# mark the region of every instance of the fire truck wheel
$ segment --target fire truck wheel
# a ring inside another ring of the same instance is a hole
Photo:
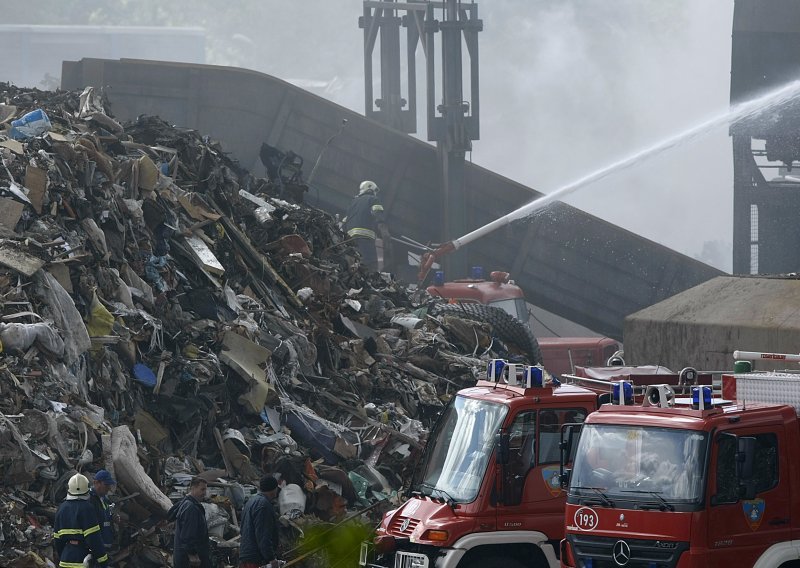
[[[488,323],[492,328],[494,333],[503,341],[517,347],[527,356],[530,364],[541,364],[541,353],[538,342],[530,328],[526,325],[500,308],[474,303],[449,304],[443,303],[438,303],[433,305],[430,311],[434,316],[444,314],[450,315],[470,320]]]

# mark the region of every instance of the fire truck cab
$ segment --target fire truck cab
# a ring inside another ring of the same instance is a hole
[[[508,272],[492,271],[489,280],[484,279],[484,273],[482,267],[472,267],[470,278],[445,281],[443,271],[435,271],[432,285],[428,286],[426,290],[431,296],[451,300],[484,304],[501,309],[522,322],[527,323],[529,317],[527,304],[522,289],[511,280]]]
[[[561,544],[561,560],[563,568],[638,567],[667,568],[750,566],[769,568],[799,566],[800,546],[796,540],[800,499],[800,463],[791,457],[800,450],[800,375],[781,373],[743,373],[723,377],[723,392],[730,400],[712,397],[711,387],[693,386],[691,397],[680,397],[667,385],[651,385],[639,405],[629,396],[616,396],[614,404],[606,404],[587,418],[580,434],[573,465],[563,477],[568,483],[564,539]],[[617,392],[629,391],[623,382]]]
[[[560,385],[539,367],[508,364],[494,359],[489,365],[486,379],[456,394],[436,424],[412,483],[408,500],[400,507],[384,515],[373,544],[362,549],[361,565],[388,568],[445,568],[466,567],[521,568],[525,566],[558,567],[558,546],[563,534],[564,497],[560,484],[560,431],[565,424],[580,423],[597,407],[597,394],[591,390],[571,385]]]

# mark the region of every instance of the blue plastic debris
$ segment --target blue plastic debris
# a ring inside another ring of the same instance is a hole
[[[157,380],[156,376],[152,370],[144,364],[138,363],[133,366],[133,373],[136,380],[146,386],[151,387],[155,387]]]
[[[9,134],[14,140],[23,140],[41,135],[51,129],[51,125],[48,115],[41,109],[37,109],[26,114],[20,118],[11,122],[12,127]]]

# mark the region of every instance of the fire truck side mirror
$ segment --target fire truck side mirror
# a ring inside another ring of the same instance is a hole
[[[572,470],[571,468],[562,468],[561,473],[560,471],[559,477],[560,487],[565,490],[568,488]]]
[[[571,473],[571,469],[564,466],[571,461],[576,434],[580,434],[581,424],[564,424],[561,430],[561,438],[559,446],[560,450],[560,470],[559,479],[561,487],[565,488],[568,486]]]
[[[736,473],[740,488],[740,498],[747,500],[755,498],[756,491],[753,476],[754,464],[754,460],[756,449],[756,437],[739,437],[737,441],[736,464]]]
[[[509,438],[508,433],[500,432],[495,435],[496,459],[496,463],[499,465],[507,465],[510,459]]]

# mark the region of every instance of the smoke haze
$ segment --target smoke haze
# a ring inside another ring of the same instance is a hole
[[[484,0],[478,3],[485,30],[479,34],[481,73],[481,139],[473,144],[471,161],[546,193],[722,112],[728,107],[733,0]],[[363,32],[356,23],[363,10],[362,0],[260,0],[240,0],[225,3],[224,10],[218,2],[177,0],[167,4],[153,1],[43,0],[5,3],[5,24],[62,24],[203,26],[207,31],[207,63],[245,67],[290,80],[340,104],[363,113]],[[566,200],[569,204],[688,255],[730,271],[732,231],[732,169],[730,140],[724,127],[656,159],[578,191]],[[425,139],[423,120],[419,137]],[[418,79],[424,85],[422,67]]]

